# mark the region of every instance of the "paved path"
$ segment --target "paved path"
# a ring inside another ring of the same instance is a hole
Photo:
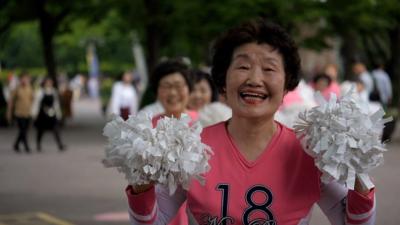
[[[67,126],[62,133],[63,138],[67,146],[67,152],[58,152],[53,136],[45,133],[42,153],[34,152],[30,154],[23,153],[17,154],[13,152],[11,148],[15,133],[15,129],[0,129],[0,215],[14,214],[14,217],[21,217],[17,214],[44,212],[55,217],[71,223],[80,225],[103,224],[128,224],[125,217],[121,218],[119,212],[126,212],[126,206],[123,190],[125,186],[124,178],[113,169],[105,169],[100,162],[104,153],[105,140],[102,136],[102,128],[105,122],[98,110],[98,101],[83,100],[75,103],[76,117]],[[96,218],[106,220],[118,219],[124,221],[117,223],[95,221]],[[31,146],[34,146],[34,131],[30,131]]]
[[[17,154],[13,152],[11,147],[16,132],[15,128],[0,128],[0,225],[92,225],[96,224],[111,225],[127,225],[126,203],[123,190],[126,184],[122,175],[111,169],[104,168],[100,162],[104,152],[105,140],[101,135],[105,120],[100,116],[98,102],[86,99],[75,103],[75,118],[67,125],[62,134],[68,148],[66,152],[58,152],[54,139],[50,134],[45,135],[42,153],[34,152],[30,154],[21,153]],[[397,137],[389,146],[390,151],[385,155],[386,161],[385,165],[378,168],[372,173],[378,187],[378,225],[400,225],[399,213],[400,209],[397,198],[400,194],[400,136],[397,130]],[[312,225],[319,225],[328,224],[322,215],[317,211],[314,216]],[[30,131],[31,146],[34,146],[33,138],[34,132]]]

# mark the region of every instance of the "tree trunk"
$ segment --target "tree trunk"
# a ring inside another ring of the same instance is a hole
[[[400,92],[398,87],[400,87],[400,24],[398,24],[394,29],[389,32],[390,37],[390,41],[391,57],[388,67],[388,72],[391,78],[393,87],[394,94],[394,98],[392,102],[393,105],[399,107],[399,111],[400,109]]]
[[[48,77],[49,76],[54,80],[52,81],[56,81],[56,69],[56,64],[54,56],[53,41],[54,33],[53,33],[49,24],[41,19],[40,22],[41,39],[42,41],[44,56],[46,67]]]
[[[37,0],[36,3],[37,15],[39,19],[40,27],[40,32],[42,43],[44,55],[45,65],[46,63],[47,76],[49,76],[53,79],[55,87],[57,88],[57,83],[56,64],[54,56],[53,42],[53,38],[55,33],[55,28],[57,23],[56,19],[51,17],[45,10],[46,0]]]
[[[161,37],[162,32],[160,32],[162,28],[159,23],[160,22],[159,17],[160,19],[160,11],[159,0],[145,0],[144,2],[146,7],[148,22],[147,20],[145,31],[146,29],[146,35],[147,43],[146,47],[147,53],[147,60],[148,70],[151,77],[151,75],[153,70],[156,65],[159,58],[159,53]]]
[[[359,57],[359,53],[358,55],[359,50],[357,40],[358,40],[357,36],[355,32],[350,31],[342,35],[342,46],[340,52],[343,59],[344,73],[344,80],[348,80],[352,78],[352,65],[355,61],[360,60]]]

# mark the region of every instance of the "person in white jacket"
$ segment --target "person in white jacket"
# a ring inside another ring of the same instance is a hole
[[[125,72],[122,76],[122,80],[117,82],[113,85],[109,111],[111,114],[115,114],[121,116],[124,120],[128,120],[129,115],[135,115],[138,110],[138,96],[135,88],[132,83],[133,75],[131,72]]]

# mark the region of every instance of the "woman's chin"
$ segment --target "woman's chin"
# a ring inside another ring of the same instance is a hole
[[[178,108],[171,108],[166,110],[166,114],[168,115],[175,116],[173,117],[179,116],[186,111],[184,110],[186,109]]]
[[[274,114],[273,112],[264,108],[246,107],[244,107],[244,108],[236,110],[235,114],[242,118],[251,119],[264,119],[273,118]]]

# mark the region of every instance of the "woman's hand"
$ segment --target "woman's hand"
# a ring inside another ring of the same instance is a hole
[[[359,178],[357,177],[359,176],[356,176],[354,190],[359,193],[366,196],[367,195],[370,193],[370,189],[368,189],[364,187],[363,186],[361,183]]]

